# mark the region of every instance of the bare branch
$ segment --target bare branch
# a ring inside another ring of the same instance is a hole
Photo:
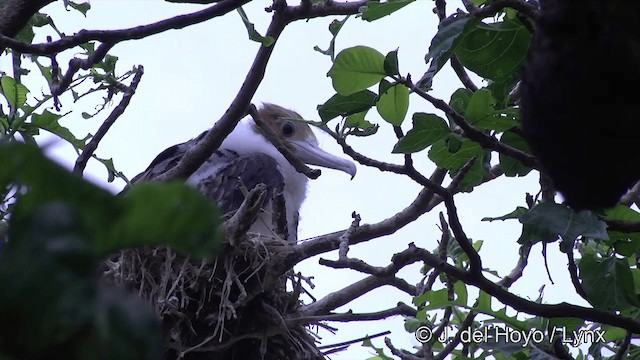
[[[495,16],[498,12],[502,12],[506,7],[511,8],[533,19],[537,18],[538,10],[536,6],[528,2],[521,0],[495,0],[481,8],[475,7],[471,1],[464,1],[466,7],[470,14],[482,19]]]
[[[177,165],[165,173],[161,174],[156,180],[161,181],[167,181],[180,178],[187,178],[203,164],[206,160],[220,145],[223,141],[233,130],[239,121],[247,112],[250,102],[258,87],[264,77],[266,66],[276,44],[275,43],[268,47],[262,45],[259,50],[241,88],[225,113],[221,118],[204,137],[201,141],[187,151],[183,157]],[[287,19],[277,13],[273,17],[273,19],[266,34],[277,40],[287,23]]]
[[[392,308],[376,312],[366,313],[354,313],[351,311],[344,313],[331,313],[327,315],[310,316],[287,319],[287,324],[293,325],[314,323],[322,321],[342,322],[363,321],[375,321],[398,315],[412,316],[416,316],[416,310],[412,307],[407,305],[400,301],[397,306]]]
[[[53,42],[36,44],[30,44],[15,40],[8,36],[0,35],[0,46],[8,47],[25,54],[44,55],[51,55],[91,41],[96,41],[112,43],[114,44],[122,41],[129,40],[140,39],[172,29],[179,29],[206,21],[226,14],[249,2],[251,0],[224,0],[205,9],[189,14],[177,16],[154,23],[121,30],[82,30],[74,35],[64,37],[59,40]],[[46,1],[40,0],[35,3],[41,3]]]
[[[69,86],[73,80],[73,76],[81,69],[86,70],[101,61],[106,56],[108,52],[116,43],[106,42],[100,45],[87,59],[81,60],[83,59],[74,58],[69,61],[69,67],[65,74],[59,82],[55,81],[51,88],[52,94],[57,102],[57,96],[61,95]]]
[[[88,161],[93,154],[102,139],[118,118],[123,114],[135,92],[143,74],[144,70],[141,65],[136,68],[135,73],[130,85],[125,88],[123,97],[119,104],[115,107],[111,113],[106,119],[89,142],[84,148],[83,151],[77,159],[74,167],[73,172],[77,174],[82,174]]]
[[[506,288],[510,287],[517,280],[522,277],[524,269],[528,263],[528,257],[530,253],[531,249],[531,244],[526,244],[519,247],[519,255],[518,261],[516,265],[509,274],[501,279],[497,284]]]
[[[453,196],[449,197],[445,197],[444,201],[447,209],[449,224],[456,240],[469,258],[470,269],[470,273],[481,276],[482,268],[482,261],[477,251],[473,247],[473,246],[463,230],[457,214],[457,211],[453,197]]]

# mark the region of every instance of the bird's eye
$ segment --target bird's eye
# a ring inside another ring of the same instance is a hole
[[[282,133],[286,136],[291,136],[295,131],[295,125],[291,122],[287,122],[282,125]]]

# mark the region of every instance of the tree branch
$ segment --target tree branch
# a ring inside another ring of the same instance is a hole
[[[483,147],[503,154],[511,157],[519,161],[526,166],[538,169],[539,167],[535,157],[520,150],[507,145],[501,142],[494,137],[487,134],[468,123],[465,118],[448,105],[447,103],[430,95],[418,87],[411,81],[410,76],[406,78],[396,78],[397,81],[404,84],[414,92],[450,117],[464,132],[466,137],[478,143]]]
[[[11,36],[0,35],[0,46],[8,47],[25,54],[44,55],[52,55],[85,43],[96,40],[104,43],[106,42],[115,44],[122,41],[140,39],[172,29],[179,29],[206,21],[226,14],[249,2],[251,0],[224,0],[205,9],[189,14],[177,16],[154,23],[126,29],[114,30],[81,30],[73,36],[66,36],[56,41],[46,43],[34,44],[30,44],[12,39]],[[39,3],[46,2],[44,0],[33,1]],[[16,2],[25,0],[13,0]]]
[[[135,92],[143,74],[144,70],[141,65],[136,68],[135,73],[130,85],[125,88],[123,97],[119,104],[115,107],[111,113],[106,119],[89,142],[84,148],[83,151],[77,159],[74,167],[73,172],[77,174],[82,174],[88,161],[93,154],[102,139],[118,118],[123,114]]]

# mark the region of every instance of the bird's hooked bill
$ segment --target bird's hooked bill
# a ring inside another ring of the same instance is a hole
[[[294,151],[298,158],[308,165],[314,165],[337,170],[342,171],[351,175],[351,179],[353,179],[357,170],[355,164],[351,161],[331,154],[321,149],[319,146],[303,140],[294,140],[289,143],[294,146]]]

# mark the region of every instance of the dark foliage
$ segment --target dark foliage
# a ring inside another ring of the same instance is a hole
[[[573,1],[541,1],[541,10],[534,39],[523,71],[521,108],[524,132],[532,150],[558,190],[562,193],[569,205],[576,209],[599,209],[614,206],[620,198],[640,177],[640,168],[636,163],[640,155],[637,86],[640,81],[640,32],[636,24],[640,18],[640,3],[633,0],[602,1],[598,0]]]

